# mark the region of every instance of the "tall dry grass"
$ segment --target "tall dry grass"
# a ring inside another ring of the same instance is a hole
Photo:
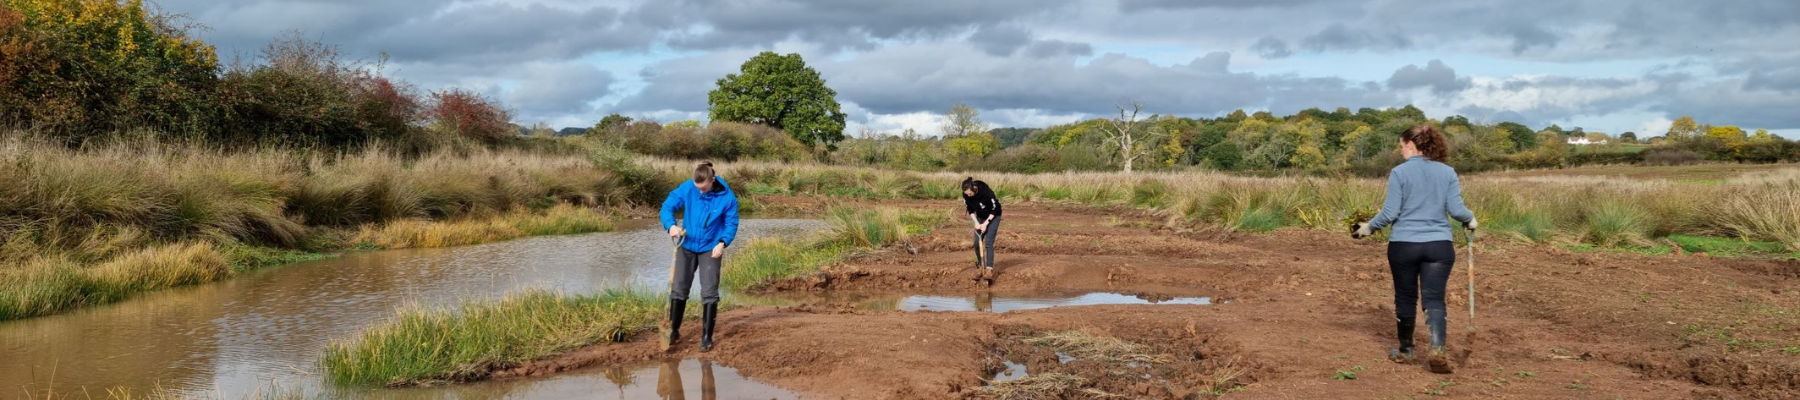
[[[501,150],[469,149],[409,157],[374,146],[346,154],[274,147],[228,149],[197,142],[167,141],[151,136],[126,136],[77,149],[15,132],[0,139],[0,205],[0,320],[23,318],[122,299],[135,292],[216,280],[247,268],[307,257],[274,248],[310,252],[333,251],[346,245],[341,236],[398,247],[464,244],[538,234],[570,233],[610,229],[610,220],[591,209],[641,201],[641,181],[608,167],[609,161],[598,155]],[[206,274],[188,270],[202,264],[210,266]]]

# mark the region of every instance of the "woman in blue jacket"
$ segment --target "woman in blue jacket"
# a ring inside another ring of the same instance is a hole
[[[671,327],[667,341],[676,344],[690,288],[697,273],[700,281],[703,304],[703,327],[700,348],[703,352],[711,350],[719,295],[720,270],[724,251],[734,241],[739,223],[737,198],[723,179],[716,176],[711,162],[701,162],[695,169],[692,181],[684,182],[671,192],[661,207],[660,220],[672,239],[679,239],[681,244],[676,256],[676,267],[671,281],[669,315]],[[674,214],[678,211],[684,213],[679,225]]]
[[[1380,212],[1369,221],[1353,225],[1353,238],[1366,237],[1385,227],[1392,227],[1387,253],[1395,289],[1397,333],[1400,346],[1390,352],[1390,358],[1398,362],[1410,361],[1413,356],[1412,338],[1421,291],[1430,337],[1429,367],[1435,372],[1448,373],[1452,371],[1445,350],[1446,323],[1445,289],[1455,261],[1451,227],[1446,215],[1462,223],[1471,231],[1477,227],[1476,219],[1464,203],[1457,174],[1446,162],[1448,151],[1444,135],[1429,125],[1418,125],[1401,134],[1400,150],[1406,161],[1391,170],[1387,181],[1386,196]]]

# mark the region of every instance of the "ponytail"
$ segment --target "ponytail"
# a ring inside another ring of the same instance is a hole
[[[695,168],[693,176],[695,183],[711,181],[715,176],[715,171],[713,168],[713,164],[709,161],[701,161]]]
[[[1426,157],[1434,161],[1448,163],[1448,153],[1447,142],[1443,134],[1433,127],[1422,124],[1408,129],[1401,134],[1401,139],[1405,142],[1414,143],[1417,149]]]

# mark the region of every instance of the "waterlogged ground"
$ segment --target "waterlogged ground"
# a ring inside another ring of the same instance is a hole
[[[763,286],[761,296],[790,299],[729,311],[720,317],[718,349],[700,354],[690,338],[672,356],[711,359],[748,377],[815,398],[854,399],[1113,398],[1353,398],[1800,399],[1800,263],[1790,260],[1740,260],[1699,256],[1572,252],[1553,246],[1489,241],[1478,246],[1477,319],[1467,315],[1468,248],[1458,245],[1459,261],[1448,295],[1454,375],[1431,374],[1420,363],[1398,364],[1384,360],[1394,341],[1391,286],[1382,243],[1351,240],[1338,233],[1290,230],[1256,234],[1163,229],[1162,217],[1133,211],[1026,203],[1010,205],[999,239],[998,273],[991,288],[977,283],[967,231],[945,229],[827,267],[823,273]],[[661,359],[649,334],[630,342],[594,346],[497,374],[501,376],[555,376],[559,372]],[[1114,344],[1050,348],[1044,340],[1072,332]],[[1129,348],[1127,356],[1072,357],[1070,351]],[[916,202],[890,202],[897,207],[931,207]],[[1427,334],[1422,326],[1416,332],[1421,347]]]
[[[623,223],[618,232],[523,239],[468,247],[370,252],[256,272],[224,282],[148,294],[129,301],[46,317],[0,323],[0,398],[44,398],[47,389],[63,395],[102,394],[114,387],[141,393],[160,388],[238,398],[244,393],[275,388],[325,394],[314,362],[327,344],[394,315],[394,309],[412,304],[441,308],[462,301],[477,301],[528,288],[543,288],[581,294],[624,285],[658,291],[665,287],[671,248],[649,220]],[[795,235],[820,226],[820,222],[803,220],[746,220],[741,229],[743,238]],[[549,390],[556,385],[524,385],[500,389],[496,394],[518,398],[559,398],[531,395],[537,390]],[[371,393],[354,392],[343,396],[366,397]]]
[[[992,286],[977,284],[968,232],[950,227],[826,267],[822,273],[767,284],[734,299],[744,306],[721,314],[715,352],[697,352],[698,324],[687,324],[673,355],[657,351],[651,332],[495,372],[492,381],[443,387],[346,391],[319,387],[310,364],[324,344],[392,314],[394,307],[413,302],[439,306],[532,286],[578,292],[620,285],[661,288],[669,253],[653,231],[533,239],[467,248],[361,254],[54,317],[0,324],[0,349],[28,362],[0,364],[0,386],[19,388],[57,388],[170,385],[196,390],[244,390],[295,381],[329,397],[412,399],[566,398],[809,399],[1166,398],[1369,398],[1800,399],[1800,262],[1574,252],[1554,246],[1490,242],[1479,245],[1478,320],[1467,317],[1467,260],[1460,259],[1448,296],[1455,375],[1432,374],[1418,364],[1396,364],[1382,359],[1393,344],[1391,289],[1381,243],[1351,240],[1338,233],[1289,230],[1255,234],[1166,229],[1162,217],[1137,211],[1026,203],[1011,205],[1000,235],[997,275]],[[760,220],[745,227],[765,235],[789,234],[814,223]],[[883,202],[864,206],[945,207],[944,202]],[[808,210],[814,200],[770,198],[779,205]]]

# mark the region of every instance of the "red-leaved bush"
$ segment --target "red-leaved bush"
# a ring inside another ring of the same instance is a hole
[[[424,111],[425,120],[431,128],[444,133],[458,135],[478,140],[488,144],[495,144],[517,134],[510,122],[510,114],[495,102],[477,93],[460,88],[431,92],[429,104]]]

